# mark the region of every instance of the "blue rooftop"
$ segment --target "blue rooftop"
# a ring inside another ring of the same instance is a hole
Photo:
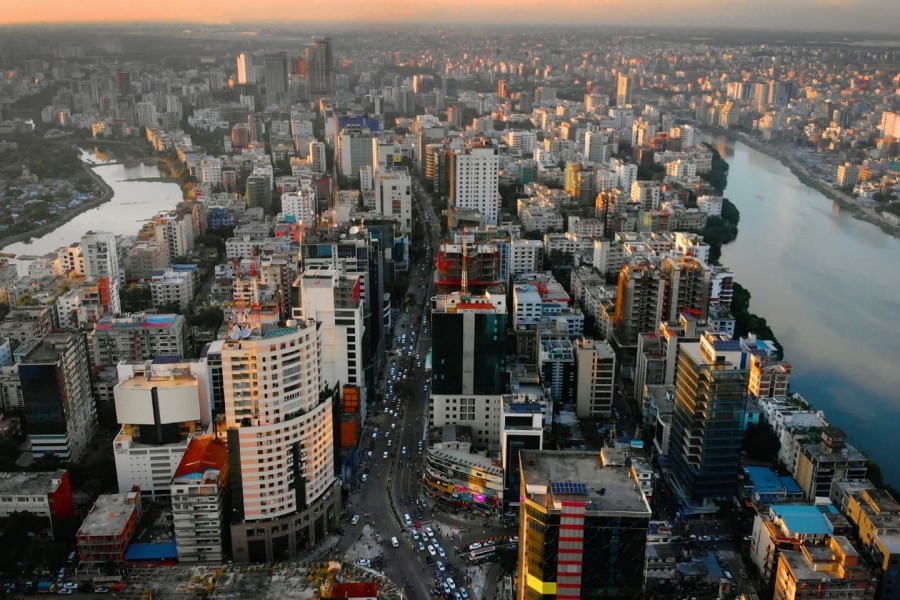
[[[269,339],[279,337],[293,333],[297,331],[299,327],[288,327],[284,328],[274,329],[267,332],[264,336],[265,339]]]
[[[177,559],[177,549],[175,541],[164,543],[144,543],[132,544],[129,546],[125,557],[127,561],[160,561]]]
[[[789,531],[794,534],[807,535],[827,535],[833,533],[830,523],[823,514],[823,510],[828,511],[827,507],[819,507],[812,505],[773,505],[771,509],[773,513],[780,517]]]

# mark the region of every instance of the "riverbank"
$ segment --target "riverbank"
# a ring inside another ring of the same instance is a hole
[[[83,203],[74,209],[68,210],[58,218],[42,226],[27,232],[22,232],[2,239],[0,249],[22,242],[27,242],[34,238],[43,236],[55,230],[65,223],[85,212],[94,209],[111,200],[114,195],[114,191],[93,169],[102,164],[95,164],[83,163],[83,167],[88,176],[101,188],[101,195],[96,199]]]
[[[792,172],[803,184],[816,190],[846,209],[856,218],[870,223],[879,227],[886,233],[895,237],[900,237],[900,227],[894,226],[886,220],[876,211],[860,204],[858,200],[812,174],[806,166],[794,157],[782,151],[777,145],[766,142],[746,133],[726,130],[716,130],[715,133],[723,135],[730,139],[739,141],[777,160]]]

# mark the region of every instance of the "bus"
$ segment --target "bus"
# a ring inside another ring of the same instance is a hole
[[[471,565],[479,564],[493,560],[496,558],[496,548],[493,546],[486,546],[470,552],[467,557],[467,563]]]

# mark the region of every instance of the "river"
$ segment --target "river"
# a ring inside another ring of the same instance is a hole
[[[115,192],[110,201],[81,213],[51,232],[27,242],[13,243],[3,248],[4,252],[11,252],[20,255],[43,255],[76,241],[89,230],[111,232],[117,235],[133,235],[137,233],[143,222],[159,212],[172,209],[182,200],[182,193],[178,184],[169,182],[139,181],[134,180],[160,177],[160,170],[155,166],[140,165],[126,166],[120,163],[102,164],[116,159],[97,150],[82,150],[82,161],[100,165],[93,169]]]
[[[876,226],[853,217],[846,209],[816,190],[803,184],[781,162],[740,142],[714,136],[710,140],[730,165],[726,195],[741,211],[737,241],[723,247],[721,262],[734,270],[736,280],[751,292],[751,311],[766,318],[785,349],[785,359],[793,365],[792,389],[802,394],[815,408],[824,410],[831,424],[843,428],[852,443],[880,464],[888,483],[900,485],[900,467],[897,425],[900,421],[900,369],[896,357],[900,346],[900,330],[893,319],[900,314],[900,239],[890,236]]]

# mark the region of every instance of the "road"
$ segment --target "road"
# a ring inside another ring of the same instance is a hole
[[[432,293],[432,274],[437,247],[440,241],[440,225],[426,198],[416,183],[416,201],[419,207],[419,215],[428,217],[426,240],[430,249],[416,262],[411,261],[409,290],[416,300],[404,306],[395,324],[393,341],[377,386],[383,390],[383,399],[371,411],[362,433],[361,448],[364,456],[357,485],[359,489],[350,497],[349,512],[361,517],[356,525],[347,525],[339,549],[346,552],[359,538],[366,523],[370,523],[382,540],[379,548],[371,548],[371,556],[384,555],[384,573],[404,588],[409,598],[427,598],[431,596],[433,567],[427,565],[425,555],[413,543],[410,532],[403,522],[403,515],[417,512],[407,502],[410,497],[417,497],[421,475],[421,453],[418,445],[425,433],[428,413],[427,376],[425,369],[425,358],[430,350],[429,323],[426,311],[424,324],[423,313]],[[400,546],[394,548],[390,542],[396,536]]]

